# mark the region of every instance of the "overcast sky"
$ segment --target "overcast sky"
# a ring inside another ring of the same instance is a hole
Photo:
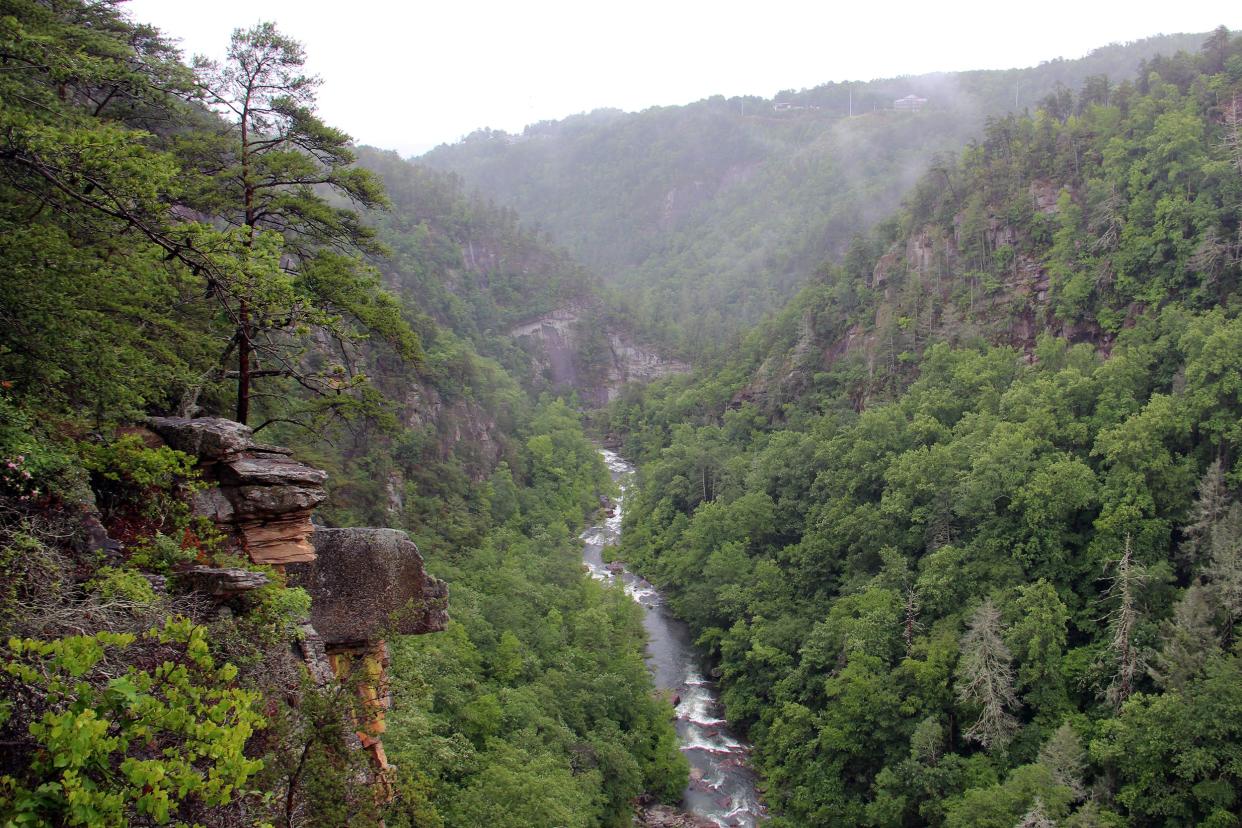
[[[1001,3],[994,0],[946,0],[914,2],[847,0],[736,2],[729,0],[628,0],[620,4],[591,0],[447,0],[400,2],[359,0],[129,0],[130,15],[180,40],[185,53],[222,57],[232,30],[269,19],[306,46],[309,69],[323,77],[319,110],[327,122],[351,133],[358,141],[414,155],[485,126],[518,133],[526,124],[604,107],[638,110],[657,105],[685,103],[713,95],[763,95],[825,83],[936,71],[1027,66],[1058,57],[1078,58],[1097,46],[1164,33],[1206,31],[1221,24],[1242,27],[1242,5],[1233,0],[1183,0],[1179,2],[1064,0]]]

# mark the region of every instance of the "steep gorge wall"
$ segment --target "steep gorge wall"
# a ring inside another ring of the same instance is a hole
[[[567,306],[510,329],[509,334],[530,350],[537,369],[554,387],[575,389],[586,405],[603,406],[616,397],[624,385],[631,382],[645,383],[661,377],[690,371],[691,366],[682,361],[665,357],[653,347],[636,342],[625,332],[610,328],[595,332],[589,327],[597,323],[587,307]],[[603,345],[602,352],[588,352],[589,340],[602,333]]]
[[[906,353],[915,353],[933,341],[960,343],[983,339],[994,344],[1011,346],[1032,361],[1039,336],[1049,334],[1073,343],[1087,343],[1106,355],[1111,350],[1115,336],[1092,318],[1069,320],[1057,317],[1051,302],[1051,277],[1040,246],[996,211],[987,214],[980,232],[983,248],[991,253],[1003,250],[1010,258],[1009,264],[986,281],[964,252],[965,214],[955,214],[951,227],[919,226],[893,244],[879,258],[864,286],[868,301],[847,320],[814,303],[802,311],[790,348],[774,352],[758,367],[749,386],[736,396],[735,405],[751,400],[773,406],[796,397],[811,387],[815,373],[829,371],[847,360],[857,360],[866,381],[893,370]],[[1058,215],[1059,184],[1041,178],[1027,188],[1033,212],[1052,220]],[[1142,308],[1131,307],[1125,324],[1129,325]]]

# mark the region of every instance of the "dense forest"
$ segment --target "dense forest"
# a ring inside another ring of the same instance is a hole
[[[1092,78],[1076,91],[1051,94],[1033,114],[991,118],[979,138],[917,182],[900,212],[854,242],[783,310],[755,329],[727,369],[633,390],[599,418],[641,464],[641,493],[627,513],[623,553],[667,590],[718,664],[729,715],[749,728],[778,826],[1237,825],[1242,662],[1237,651],[1242,524],[1239,469],[1242,338],[1238,288],[1242,269],[1242,41],[1220,28],[1197,51],[1149,60],[1135,82]]]
[[[619,495],[598,446],[611,445],[639,466],[626,500],[620,556],[657,586],[696,637],[732,725],[749,738],[773,827],[1238,826],[1242,797],[1242,39],[1226,31],[1157,37],[1031,68],[858,82],[625,113],[603,110],[506,134],[486,130],[414,162],[355,142],[319,116],[305,49],[270,22],[236,30],[223,60],[186,59],[161,31],[130,18],[118,0],[0,0],[0,825],[509,828],[634,825],[636,805],[678,802],[693,777],[644,659],[644,607],[583,571],[581,529]],[[307,533],[396,531],[421,584],[447,582],[446,606],[408,605],[384,618],[379,633],[317,659],[315,555],[276,563],[233,541],[231,508],[249,498],[268,511],[255,539],[296,511]],[[616,330],[693,364],[696,370],[629,387],[604,407],[553,383],[538,341],[513,330],[574,307],[576,375],[598,380]],[[203,433],[233,435],[241,449],[208,449]],[[928,98],[920,112],[890,109],[906,93]],[[437,619],[412,635],[406,615]],[[199,436],[173,446],[168,427]]]
[[[573,407],[539,393],[540,379],[505,335],[506,325],[591,288],[586,272],[503,209],[467,195],[453,178],[375,151],[352,149],[347,135],[319,120],[302,48],[269,23],[236,32],[224,63],[186,65],[163,37],[110,2],[0,2],[0,584],[0,823],[7,825],[375,825],[625,825],[639,793],[676,799],[687,777],[667,716],[644,668],[638,608],[581,574],[577,530],[613,486]],[[390,640],[392,709],[385,741],[398,771],[391,800],[366,785],[366,754],[348,746],[360,712],[355,694],[313,684],[289,657],[310,601],[279,569],[232,555],[194,504],[206,487],[192,455],[147,443],[146,417],[167,414],[235,418],[329,473],[318,521],[334,526],[394,526],[412,534],[432,571],[452,583],[445,632]],[[219,610],[184,583],[187,569],[252,573],[263,586]]]

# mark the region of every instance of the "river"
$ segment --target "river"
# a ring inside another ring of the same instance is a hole
[[[680,700],[675,709],[677,731],[683,752],[691,765],[691,779],[683,798],[682,808],[723,827],[753,828],[762,818],[763,808],[757,793],[757,776],[748,764],[749,747],[732,734],[722,712],[713,683],[704,677],[701,654],[694,647],[689,627],[668,609],[659,591],[646,580],[616,565],[608,567],[612,557],[603,551],[619,542],[625,494],[635,467],[613,452],[600,450],[621,491],[613,515],[582,533],[584,561],[593,577],[606,582],[621,583],[626,593],[642,606],[648,639],[646,660],[657,688]]]

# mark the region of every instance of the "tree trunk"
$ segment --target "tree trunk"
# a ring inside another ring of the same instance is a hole
[[[239,357],[236,421],[246,425],[249,416],[251,381],[251,365],[253,348],[247,298],[243,295],[239,303],[237,336]],[[255,235],[254,188],[250,177],[249,132],[250,90],[248,88],[241,118],[241,147],[243,198],[247,236],[244,244],[248,250],[252,248]]]
[[[246,424],[249,416],[251,375],[251,361],[252,346],[250,338],[249,309],[247,303],[244,299],[240,302],[238,316],[238,350],[239,356],[236,421],[242,424]]]

